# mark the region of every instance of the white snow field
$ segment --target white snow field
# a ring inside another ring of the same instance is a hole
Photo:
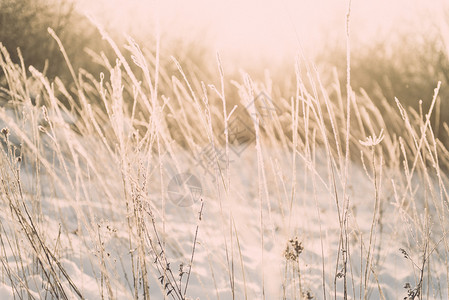
[[[223,83],[213,86],[186,71],[189,67],[172,62],[178,69],[175,74],[156,73],[157,60],[147,60],[130,40],[133,58],[128,61],[118,53],[118,61],[108,74],[86,78],[80,74],[70,95],[59,82],[52,83],[36,70],[30,69],[38,86],[36,105],[32,104],[21,68],[10,61],[3,47],[0,63],[9,80],[6,92],[11,109],[0,109],[2,146],[0,176],[0,258],[1,262],[0,299],[384,299],[447,299],[448,291],[447,186],[448,151],[434,138],[428,119],[397,104],[387,106],[388,113],[382,114],[367,96],[353,94],[349,99],[330,99],[316,74],[309,75],[317,81],[310,88],[297,71],[297,90],[285,99],[268,82],[254,82],[247,74],[237,83],[227,85],[219,59],[218,68]],[[224,89],[237,89],[240,99],[235,108],[226,101]],[[265,105],[256,104],[261,94]],[[347,106],[352,114],[348,121]]]

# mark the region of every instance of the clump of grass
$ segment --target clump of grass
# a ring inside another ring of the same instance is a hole
[[[24,291],[26,296],[33,297],[27,277],[36,274],[40,274],[43,280],[44,289],[54,298],[68,299],[74,296],[83,298],[82,293],[69,275],[58,257],[57,243],[52,250],[37,214],[29,209],[30,201],[25,198],[20,175],[21,157],[16,157],[9,140],[10,130],[4,127],[1,131],[6,141],[6,150],[1,148],[0,159],[2,166],[1,179],[2,200],[11,215],[12,224],[6,225],[0,220],[2,232],[0,236],[3,254],[13,253],[11,262],[6,258],[2,260],[2,265],[8,276],[9,282],[14,289],[14,293],[20,297],[24,297]],[[32,255],[33,264],[29,264],[28,255]],[[13,265],[20,266],[19,268],[13,267]]]

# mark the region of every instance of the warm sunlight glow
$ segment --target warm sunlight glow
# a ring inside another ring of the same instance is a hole
[[[306,0],[302,1],[288,0],[231,0],[225,1],[193,0],[189,1],[173,0],[158,1],[148,0],[113,0],[93,2],[94,1],[79,0],[81,10],[92,14],[104,22],[129,33],[140,34],[153,34],[159,19],[161,33],[176,37],[202,39],[209,45],[214,45],[219,52],[226,57],[230,55],[233,59],[239,58],[240,63],[255,62],[262,57],[277,61],[297,53],[301,46],[309,55],[313,55],[314,49],[323,44],[323,39],[331,40],[344,39],[345,15],[348,5],[348,1],[320,0]],[[420,17],[427,13],[437,11],[440,6],[436,0],[430,8],[428,2],[423,0],[399,0],[393,1],[382,0],[378,1],[352,1],[351,10],[353,36],[365,41],[375,34],[384,33],[395,27],[410,26],[410,22],[419,22]]]
[[[449,6],[443,0],[309,0],[307,0],[0,0],[0,299],[170,299],[174,300],[279,299],[449,299]]]

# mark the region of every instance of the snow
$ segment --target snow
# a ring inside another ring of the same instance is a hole
[[[200,226],[187,295],[196,299],[232,299],[231,280],[234,284],[234,291],[236,299],[275,299],[283,297],[283,283],[287,299],[293,298],[298,289],[290,285],[298,281],[298,274],[291,274],[292,262],[285,267],[284,253],[288,240],[297,236],[305,249],[299,256],[301,289],[318,299],[323,299],[323,271],[326,294],[330,299],[334,291],[334,277],[336,266],[340,230],[335,200],[328,186],[317,179],[315,189],[312,183],[313,177],[302,159],[297,158],[296,170],[297,174],[296,191],[290,215],[291,180],[287,180],[292,170],[291,155],[279,156],[277,151],[265,150],[265,161],[269,199],[262,194],[262,213],[260,209],[258,169],[254,146],[250,145],[240,157],[234,156],[231,163],[230,190],[217,192],[217,184],[210,175],[199,169],[195,176],[201,179],[203,204],[202,220],[198,222],[199,201],[188,207],[175,206],[167,197],[163,213],[161,195],[168,195],[162,189],[158,172],[152,173],[149,198],[154,208],[159,210],[156,216],[157,227],[167,246],[167,257],[176,274],[181,262],[187,267],[191,255],[196,224]],[[104,261],[113,295],[119,299],[132,299],[132,264],[129,251],[125,204],[120,192],[113,192],[114,199],[102,199],[99,192],[91,194],[90,199],[80,199],[76,202],[42,189],[41,202],[42,215],[40,225],[48,243],[57,247],[61,264],[86,299],[100,299],[109,292],[101,284],[101,256]],[[417,265],[422,261],[420,250],[415,247],[409,224],[400,217],[401,210],[396,207],[393,199],[387,197],[391,191],[385,183],[383,207],[372,254],[377,262],[369,274],[367,295],[370,300],[380,298],[377,280],[385,299],[395,299],[405,296],[407,291],[402,287],[408,282],[413,288],[417,283],[417,271],[409,260],[404,258],[398,248],[407,248]],[[348,194],[350,200],[349,237],[351,260],[348,281],[349,298],[358,298],[366,264],[366,252],[374,207],[374,195],[373,184],[359,165],[351,164]],[[435,250],[430,261],[432,272],[429,276],[432,281],[429,286],[429,299],[443,299],[447,297],[445,257],[437,254],[442,245],[433,243]],[[30,285],[30,292],[38,298],[46,295],[41,273],[37,272],[24,278]],[[150,290],[154,297],[162,297],[158,281],[159,275],[151,265]],[[0,288],[0,299],[12,299],[15,293],[9,280],[3,279]],[[326,183],[328,176],[323,154],[316,166],[317,172]],[[120,180],[119,170],[112,168],[108,178],[103,178],[106,184],[116,185]],[[343,296],[343,279],[337,278],[337,296]],[[164,184],[168,183],[173,170],[164,168]],[[1,209],[2,222],[12,222],[5,209]],[[93,176],[89,183],[93,192],[99,183]],[[261,212],[263,228],[263,249],[261,242]],[[22,176],[31,180],[32,175],[23,171]],[[151,221],[146,218],[147,228],[151,228]],[[30,198],[32,190],[27,187]],[[337,192],[343,193],[340,185]],[[25,260],[24,265],[33,263]],[[179,154],[183,158],[189,154]],[[378,233],[382,225],[382,234]],[[63,233],[58,237],[59,229]]]
[[[3,299],[13,299],[13,292],[12,288],[4,284],[0,284],[0,298]]]
[[[291,153],[276,146],[262,145],[265,179],[264,183],[254,144],[249,144],[240,156],[231,150],[229,178],[221,161],[223,179],[218,177],[212,165],[205,163],[196,153],[192,154],[178,149],[174,158],[167,154],[160,158],[143,153],[129,152],[130,173],[148,170],[146,180],[135,178],[135,193],[143,199],[141,212],[147,234],[155,241],[155,233],[148,209],[154,214],[156,231],[165,247],[165,254],[176,277],[181,263],[187,271],[195,244],[194,258],[186,296],[196,299],[300,299],[300,292],[315,299],[343,297],[344,283],[342,276],[334,277],[343,269],[341,252],[349,251],[347,278],[348,299],[403,299],[418,283],[425,250],[423,292],[427,299],[448,299],[447,262],[444,235],[439,205],[429,201],[430,186],[437,195],[440,188],[435,180],[427,187],[417,175],[411,178],[411,191],[405,188],[408,180],[395,170],[384,169],[379,193],[380,209],[373,222],[375,207],[375,188],[371,176],[357,162],[350,165],[346,191],[348,206],[348,249],[341,249],[339,215],[342,211],[344,190],[343,176],[335,165],[335,190],[328,169],[327,156],[319,150],[313,163],[304,160],[305,156],[297,155],[295,165]],[[97,138],[73,134],[67,137],[67,128],[62,126],[54,131],[39,130],[43,164],[38,173],[33,165],[34,153],[25,153],[21,164],[21,180],[25,201],[44,243],[52,250],[61,266],[52,265],[65,271],[86,300],[107,298],[134,299],[133,270],[138,268],[137,226],[127,220],[134,212],[128,211],[119,159]],[[13,299],[17,297],[52,298],[42,267],[36,266],[35,255],[10,207],[4,186],[0,214],[2,230],[11,240],[2,247],[3,262],[8,264],[10,275],[3,268],[0,283],[0,299]],[[36,132],[27,120],[20,123],[10,111],[2,111],[2,126],[11,127],[11,141],[17,145],[24,144],[24,137],[31,138]],[[151,298],[161,299],[165,293],[159,282],[161,274],[155,267],[153,252],[145,235],[147,265]],[[296,261],[286,261],[285,252],[289,240],[297,238],[304,248]],[[171,186],[177,173],[189,174],[198,180],[185,182],[180,188]],[[66,278],[58,271],[64,289],[70,299],[78,297]],[[425,248],[426,224],[430,224],[431,239]],[[55,141],[61,141],[63,157],[58,156]],[[178,201],[183,192],[187,193],[188,202]],[[188,194],[191,187],[196,188],[196,193]],[[372,242],[370,236],[372,224],[374,233]],[[137,292],[142,295],[142,281]],[[429,212],[430,219],[426,219],[425,209]],[[339,196],[338,211],[335,193]],[[181,285],[187,284],[185,274]],[[4,168],[3,178],[9,173]],[[372,264],[367,267],[367,256]],[[198,235],[194,244],[197,225]]]

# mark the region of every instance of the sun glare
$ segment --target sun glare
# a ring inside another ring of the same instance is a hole
[[[343,40],[345,32],[345,16],[348,5],[347,1],[319,0],[315,1],[273,0],[240,0],[218,1],[196,0],[189,1],[173,0],[159,1],[139,0],[113,0],[96,2],[79,0],[81,10],[93,15],[102,21],[128,34],[153,35],[158,22],[161,32],[175,38],[203,40],[204,44],[212,46],[225,57],[230,57],[238,63],[255,62],[262,58],[268,58],[275,63],[292,56],[302,48],[308,56],[312,56],[318,47],[322,46],[325,40]],[[378,1],[352,1],[351,10],[352,35],[365,42],[380,32],[386,33],[395,26],[408,26],[412,23],[419,23],[420,14],[424,11],[435,12],[440,6],[440,1],[436,1],[430,9],[427,1],[419,0],[399,0],[395,1],[382,0]]]
[[[449,9],[443,0],[176,0],[0,0],[0,299],[295,299],[449,299],[449,241],[448,237],[449,161]]]

